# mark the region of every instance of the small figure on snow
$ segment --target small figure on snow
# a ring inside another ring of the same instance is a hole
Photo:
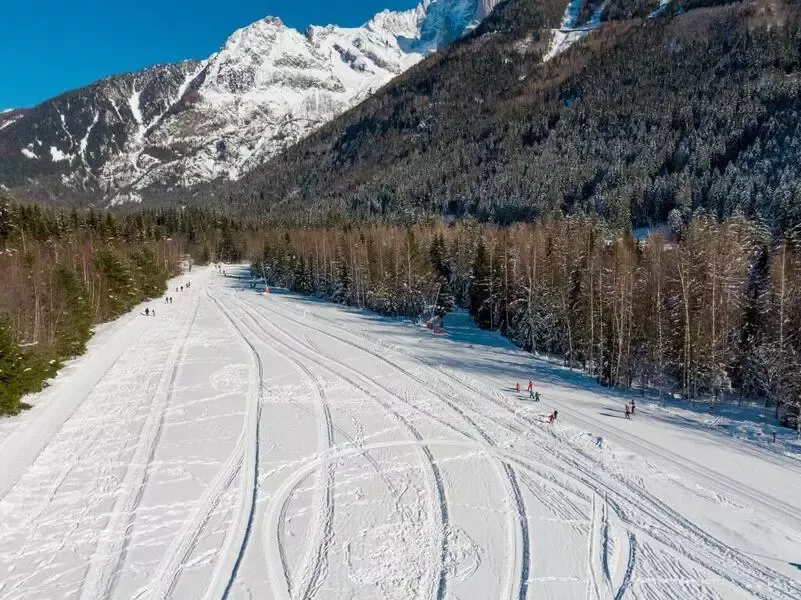
[[[180,291],[182,292],[184,288],[183,286],[180,286]]]
[[[534,395],[534,400],[535,402],[539,402],[540,400],[540,395],[538,391],[536,391]]]
[[[516,392],[519,393],[520,393],[520,385],[518,381],[516,384]]]
[[[529,388],[529,398],[532,400],[536,399],[535,398],[535,394],[533,388]]]
[[[145,311],[145,315],[148,316],[149,316],[150,310],[149,312],[149,308],[146,308]]]
[[[631,405],[628,401],[625,405],[625,419],[630,419],[631,413]]]
[[[549,426],[553,426],[557,419],[558,414],[558,410],[554,410],[554,412],[549,416],[548,423]]]
[[[635,412],[635,405],[636,407],[635,401],[633,398],[631,401],[631,415],[633,416]]]
[[[530,393],[533,389],[533,385],[534,385],[532,380],[529,380],[528,384],[528,388],[527,388]]]
[[[152,309],[151,312],[151,316],[155,317],[155,309]]]

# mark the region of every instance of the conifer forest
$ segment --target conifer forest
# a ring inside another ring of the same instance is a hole
[[[270,284],[390,315],[425,319],[458,308],[467,309],[481,327],[498,331],[528,351],[561,357],[565,365],[588,372],[605,385],[647,388],[688,398],[735,395],[760,398],[770,405],[801,394],[798,375],[801,359],[801,240],[791,235],[775,238],[754,223],[737,217],[722,222],[701,216],[673,227],[638,236],[610,231],[600,219],[558,218],[507,227],[486,226],[470,219],[453,226],[428,225],[406,228],[387,226],[347,226],[340,229],[287,230],[270,234],[252,268]]]

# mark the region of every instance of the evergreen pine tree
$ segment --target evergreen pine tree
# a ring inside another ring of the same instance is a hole
[[[479,325],[486,328],[491,325],[487,307],[490,296],[491,278],[491,267],[483,239],[479,239],[475,254],[471,272],[470,305],[470,313]]]
[[[446,248],[443,236],[440,233],[433,238],[430,249],[430,259],[436,276],[438,280],[438,290],[436,304],[434,308],[435,315],[442,317],[454,307],[454,297],[451,288],[451,268],[445,256]]]

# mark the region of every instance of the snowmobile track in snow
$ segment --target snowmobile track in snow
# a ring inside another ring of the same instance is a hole
[[[504,589],[504,597],[515,600],[525,598],[527,593],[527,585],[530,557],[530,545],[525,503],[521,495],[514,471],[507,462],[492,460],[492,465],[500,482],[504,485],[506,496],[509,502],[509,518],[508,535],[514,554],[510,562],[510,569]],[[378,360],[430,392],[472,427],[483,442],[478,443],[483,447],[492,451],[497,445],[485,431],[450,399],[435,390],[428,389],[426,382],[407,370],[370,349],[303,322],[286,316],[275,310],[259,305],[264,311],[280,317],[305,328],[310,329],[363,352]],[[433,414],[405,401],[394,392],[376,381],[367,380],[371,384],[380,387],[417,411],[451,429],[454,427]],[[334,357],[322,351],[314,345],[308,337],[304,336],[309,347],[323,359],[337,362],[363,379],[362,375]],[[271,320],[271,325],[298,343],[292,335]],[[442,500],[443,519],[447,519],[447,508]],[[456,430],[469,439],[476,440],[475,436]],[[444,592],[444,582],[438,589],[438,599]],[[438,471],[431,455],[427,452],[434,470]],[[441,476],[436,480],[441,486]],[[443,544],[443,553],[448,549]],[[490,451],[490,458],[495,455]],[[441,497],[445,498],[443,489]]]
[[[305,359],[343,379],[375,401],[391,414],[418,441],[424,438],[409,420],[367,388],[376,387],[386,394],[403,402],[403,398],[379,382],[368,379],[352,367],[334,357],[328,356],[313,346],[306,346],[285,330],[270,320],[266,322],[285,337],[290,344],[296,345],[299,349],[288,346],[287,342],[279,342],[258,319],[250,315],[256,325],[263,333]],[[444,596],[446,583],[445,578],[444,559],[446,551],[447,506],[442,478],[430,449],[423,445],[418,448],[423,459],[424,471],[430,481],[430,488],[434,490],[432,497],[432,515],[436,517],[436,530],[439,536],[437,545],[440,549],[436,580],[428,597],[440,598]],[[342,370],[350,372],[358,381],[332,369],[332,363]]]
[[[240,492],[240,500],[232,528],[226,536],[224,545],[220,553],[221,557],[215,565],[204,599],[213,600],[226,598],[232,586],[250,534],[253,521],[257,488],[256,484],[258,468],[259,428],[263,373],[263,365],[259,354],[254,345],[234,319],[211,294],[207,294],[247,349],[251,364],[250,371],[246,420],[244,428],[245,443],[244,462],[241,470],[242,476],[242,488]]]
[[[722,544],[681,517],[675,511],[671,511],[670,519],[676,524],[668,527],[683,536],[687,533],[680,533],[685,526],[691,530],[690,536],[696,535],[714,548],[711,552],[711,557],[718,553],[724,556],[737,557],[735,561],[744,573],[749,573],[751,580],[747,582],[732,577],[713,560],[705,560],[699,561],[696,555],[687,553],[667,539],[667,546],[681,553],[689,560],[701,565],[737,586],[768,600],[780,596],[762,595],[756,582],[770,580],[775,577],[784,584],[775,591],[781,594],[790,592],[796,585],[788,579],[761,565],[753,565],[753,561],[742,556],[735,550]],[[498,397],[449,374],[424,363],[420,363],[427,367],[433,369],[472,393],[484,398],[500,408],[510,416],[511,421],[519,423],[526,429],[532,429],[557,455],[562,457],[566,463],[578,467],[578,463],[568,457],[542,434],[541,424],[521,416]],[[419,383],[425,384],[411,373],[368,348],[310,324],[288,316],[279,311],[259,305],[263,312],[267,312],[298,325],[315,331],[372,355]],[[579,467],[582,474],[578,479],[597,493],[603,493],[604,487],[597,487],[599,482],[602,486],[608,485],[599,481],[596,469]],[[647,497],[632,502],[633,507],[644,502],[652,506],[659,506],[661,502],[625,482],[626,487]],[[491,419],[500,426],[510,427],[510,423],[504,423],[498,419]],[[415,361],[421,362],[414,357],[402,352],[406,356]],[[586,454],[580,449],[576,448],[577,452],[587,458]],[[464,417],[464,411],[457,411]],[[451,402],[445,402],[453,408]],[[546,457],[541,447],[540,452]]]
[[[333,523],[334,501],[333,495],[334,473],[334,465],[330,463],[322,468],[324,474],[323,485],[315,487],[318,497],[315,503],[313,527],[312,532],[305,537],[306,548],[299,571],[301,580],[297,585],[293,582],[285,552],[285,544],[281,541],[279,529],[278,549],[290,597],[305,599],[311,598],[319,585],[327,557],[328,544],[333,534]],[[262,334],[267,335],[270,340],[284,348],[285,352],[282,356],[290,361],[308,380],[316,397],[318,432],[318,453],[323,454],[334,446],[334,427],[324,389],[310,369],[301,361],[294,357],[291,348],[270,334],[240,304],[240,307],[260,330]],[[262,535],[265,555],[269,556],[270,550],[266,539]],[[266,345],[261,335],[257,338],[274,354],[275,350]],[[287,508],[285,503],[282,509],[282,523],[286,520],[283,516],[283,511]],[[299,593],[292,593],[295,588]]]

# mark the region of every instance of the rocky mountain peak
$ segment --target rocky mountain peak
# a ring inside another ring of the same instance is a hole
[[[217,52],[205,60],[153,67],[137,73],[111,77],[47,101],[32,110],[0,113],[0,184],[23,190],[23,195],[55,197],[65,201],[91,200],[103,205],[142,200],[146,195],[222,177],[235,179],[358,102],[438,48],[460,37],[486,16],[499,0],[425,0],[406,11],[381,11],[361,27],[311,26],[303,33],[285,25],[279,17],[266,17],[234,32]]]

